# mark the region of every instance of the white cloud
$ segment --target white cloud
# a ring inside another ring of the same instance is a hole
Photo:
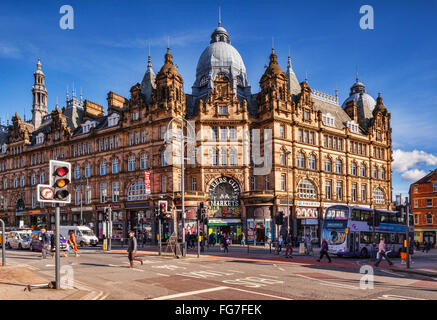
[[[415,150],[411,151],[403,151],[399,149],[395,149],[393,153],[394,162],[392,166],[394,171],[408,173],[407,169],[408,170],[412,172],[415,170],[409,170],[416,167],[419,163],[424,163],[427,165],[437,165],[437,158],[435,155],[427,153],[424,151]],[[414,174],[417,176],[420,170],[416,170],[416,172],[407,174],[408,177]]]
[[[423,170],[415,169],[411,169],[413,170],[408,170],[402,173],[401,176],[403,180],[410,181],[416,181],[420,179],[426,175],[427,173]]]
[[[0,43],[0,56],[5,57],[12,58],[16,58],[20,56],[20,51],[17,47],[4,43]]]

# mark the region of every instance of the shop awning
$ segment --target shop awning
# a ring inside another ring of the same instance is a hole
[[[208,225],[221,226],[236,225],[240,225],[241,223],[241,219],[229,219],[217,218],[216,218],[209,219],[208,224]]]

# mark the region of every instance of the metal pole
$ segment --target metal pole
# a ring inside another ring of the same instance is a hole
[[[56,203],[55,218],[56,233],[55,237],[56,245],[56,253],[55,258],[56,256],[55,267],[56,289],[60,289],[60,210],[59,205],[60,204]]]
[[[291,218],[289,202],[289,157],[290,151],[287,151],[286,154],[287,174],[287,180],[286,184],[287,192],[287,212],[288,214],[287,233],[290,234],[290,224]]]
[[[83,214],[82,199],[82,189],[80,186],[80,225],[83,225]]]
[[[199,226],[200,224],[200,220],[198,220],[197,223],[197,241],[198,239],[197,243],[198,241],[197,246],[197,256],[199,259],[200,255],[200,235],[199,230],[200,230]]]
[[[0,221],[2,225],[2,266],[5,266],[6,264],[6,254],[5,249],[6,245],[5,241],[6,239],[5,228],[5,224],[3,220],[1,218]]]
[[[184,144],[184,121],[181,117],[181,170],[181,189],[182,213],[182,230],[183,234],[182,241],[184,247],[183,256],[186,256],[185,232],[185,215],[184,194]]]
[[[409,225],[409,208],[407,203],[406,206],[406,234],[407,248],[406,246],[407,254],[407,268],[410,268],[410,255],[409,251],[410,245]]]
[[[159,227],[158,225],[159,229],[159,236],[158,240],[159,252],[159,256],[161,256],[161,249],[162,251],[161,244],[161,219],[162,218],[158,217]]]
[[[112,209],[113,208],[109,207],[109,221],[108,238],[108,251],[111,251],[111,247],[112,233]]]

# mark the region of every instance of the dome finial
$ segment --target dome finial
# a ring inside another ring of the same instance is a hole
[[[272,53],[275,53],[274,48],[274,37],[272,37]]]
[[[358,65],[356,65],[356,83],[360,82],[359,81],[358,74]]]
[[[219,11],[219,17],[218,26],[221,27],[221,8],[220,3],[218,7]]]

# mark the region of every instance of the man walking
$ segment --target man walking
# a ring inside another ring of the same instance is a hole
[[[48,253],[53,257],[54,257],[53,253],[51,251],[51,242],[50,237],[47,233],[45,228],[41,229],[42,251],[42,259],[46,259],[47,253]]]
[[[386,253],[386,245],[384,239],[381,239],[379,245],[379,249],[378,251],[379,257],[376,263],[375,262],[375,267],[378,267],[379,263],[381,262],[383,257],[386,259],[390,266],[394,264],[391,261],[388,257]]]
[[[129,232],[128,249],[128,257],[130,264],[130,268],[134,268],[133,263],[134,260],[142,262],[141,263],[142,266],[143,264],[143,260],[140,258],[136,258],[135,256],[137,249],[137,240],[134,235],[134,232],[132,231]]]
[[[329,263],[331,263],[331,259],[328,253],[328,243],[326,239],[324,238],[323,237],[322,241],[320,253],[320,257],[317,260],[319,263],[325,254],[328,259],[329,261]]]
[[[283,238],[282,233],[279,237],[277,245],[277,254],[279,255],[282,249],[283,243]]]

